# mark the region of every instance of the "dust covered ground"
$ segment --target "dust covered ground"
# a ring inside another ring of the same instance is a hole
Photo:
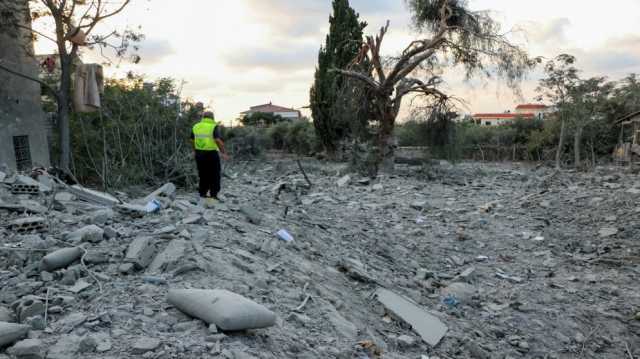
[[[176,198],[163,200],[161,211],[138,218],[60,194],[13,195],[8,184],[0,184],[0,201],[39,208],[49,227],[40,233],[18,234],[7,225],[26,213],[0,209],[0,321],[23,321],[32,327],[27,336],[38,340],[38,357],[57,358],[372,358],[632,358],[640,356],[640,293],[637,286],[640,268],[640,177],[616,168],[601,168],[585,174],[517,164],[443,163],[419,167],[399,166],[395,175],[369,180],[347,172],[345,166],[306,160],[302,164],[313,186],[309,187],[294,161],[284,160],[236,164],[225,170],[223,201],[208,209],[197,205],[195,195],[178,190]],[[278,315],[276,325],[264,329],[212,333],[204,322],[184,315],[166,301],[169,288],[227,289],[261,304]],[[402,318],[387,311],[374,294],[380,286],[407,298],[449,327],[437,346],[428,345]],[[123,259],[132,239],[149,236],[161,257],[142,270],[125,267]],[[83,261],[51,272],[41,272],[40,259],[49,251],[82,243],[87,252]],[[27,299],[45,304],[47,315],[36,310],[30,318],[19,318],[16,310]],[[98,236],[79,237],[73,232],[90,224],[100,229]],[[284,228],[295,238],[291,243],[280,240],[274,234]],[[0,350],[0,359],[17,355],[12,343]],[[148,193],[116,193],[127,201]]]

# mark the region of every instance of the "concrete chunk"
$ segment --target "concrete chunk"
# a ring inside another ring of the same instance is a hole
[[[383,288],[377,288],[376,295],[379,302],[385,307],[388,312],[411,326],[414,331],[420,335],[425,342],[432,346],[436,346],[444,336],[448,330],[447,326],[438,318],[424,310],[408,299]]]
[[[151,262],[156,252],[156,248],[151,241],[151,238],[147,237],[140,237],[133,240],[130,244],[125,257],[124,261],[128,263],[133,263],[138,270],[146,268]]]
[[[19,233],[25,233],[33,231],[40,232],[46,231],[48,227],[47,224],[46,219],[42,217],[27,217],[25,218],[18,219],[9,223],[9,229]]]
[[[41,262],[41,270],[51,272],[58,269],[67,267],[69,265],[80,258],[84,252],[81,248],[77,247],[66,248],[60,249],[49,254],[44,257]]]
[[[145,204],[154,199],[157,199],[162,197],[171,199],[175,196],[176,188],[175,184],[170,183],[166,183],[161,187],[144,198],[140,202]]]
[[[176,263],[182,257],[183,257],[187,248],[188,244],[185,240],[181,239],[175,239],[170,242],[165,249],[156,256],[151,263],[148,268],[147,273],[157,273],[167,269],[170,265]]]
[[[245,215],[248,221],[253,224],[258,225],[262,222],[262,215],[257,211],[247,206],[244,206],[240,208],[240,212]]]
[[[10,323],[4,322],[0,322],[0,347],[2,347],[13,343],[26,336],[31,326],[20,324]]]
[[[345,175],[336,182],[337,186],[340,187],[344,187],[347,185],[351,182],[351,178],[349,175]]]
[[[8,353],[16,357],[16,358],[41,359],[45,358],[45,347],[43,342],[39,339],[25,339],[18,342],[12,347],[7,350],[7,354]]]
[[[90,242],[94,243],[102,241],[104,236],[104,230],[98,226],[91,224],[93,225],[86,226],[71,233],[67,237],[68,240],[74,243],[86,242]]]
[[[214,324],[222,330],[231,331],[262,328],[268,327],[274,325],[276,320],[276,315],[265,307],[253,301],[235,293],[224,290],[217,289],[213,290],[193,289],[171,289],[168,295],[168,302],[184,313],[202,320],[209,324]]]
[[[121,202],[118,199],[106,193],[101,192],[85,188],[79,185],[73,185],[75,186],[68,187],[67,190],[79,198],[88,202],[94,203],[106,206],[113,206]]]

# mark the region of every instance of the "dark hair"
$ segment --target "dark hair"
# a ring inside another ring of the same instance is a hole
[[[214,115],[212,111],[206,111],[203,113],[203,117],[206,118],[215,119]]]

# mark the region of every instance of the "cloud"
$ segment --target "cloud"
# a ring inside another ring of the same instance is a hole
[[[317,57],[319,46],[307,45],[296,45],[293,43],[285,45],[275,46],[271,48],[262,48],[238,50],[224,55],[224,59],[227,66],[235,69],[246,70],[260,68],[275,71],[287,71],[314,68]]]
[[[176,52],[169,41],[165,39],[160,39],[146,38],[140,45],[138,53],[141,57],[141,63],[145,65],[157,64],[170,55]]]
[[[567,42],[566,29],[572,25],[568,18],[562,17],[564,18],[556,18],[543,22],[528,22],[521,26],[526,33],[531,45],[551,45],[558,46],[559,44],[563,44]]]

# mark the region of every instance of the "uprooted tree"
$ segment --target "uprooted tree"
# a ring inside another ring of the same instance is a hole
[[[97,34],[98,25],[110,18],[122,12],[129,4],[131,0],[121,0],[117,1],[105,0],[18,0],[18,1],[0,1],[1,26],[4,31],[11,31],[17,34],[25,30],[31,32],[35,38],[45,39],[54,43],[58,57],[60,73],[60,77],[57,84],[49,84],[25,74],[20,73],[0,63],[0,69],[31,80],[40,83],[55,100],[57,107],[57,119],[59,134],[58,142],[60,151],[59,156],[59,166],[65,170],[69,170],[71,157],[70,117],[72,78],[74,62],[84,48],[98,48],[102,54],[105,49],[109,49],[117,57],[125,56],[130,45],[142,39],[142,35],[130,30],[126,30],[122,32],[115,31]],[[32,21],[37,19],[52,22],[51,34],[32,29],[28,24]],[[23,16],[31,17],[29,22],[21,21]],[[134,56],[134,62],[140,59]]]
[[[376,128],[376,139],[375,170],[390,171],[393,167],[394,149],[392,136],[396,120],[404,97],[410,94],[421,95],[427,105],[436,112],[449,110],[452,97],[441,90],[443,80],[439,73],[445,67],[458,67],[464,69],[467,79],[477,76],[489,77],[495,75],[505,80],[508,85],[515,89],[528,71],[537,61],[530,59],[525,51],[513,44],[501,33],[499,24],[491,18],[487,12],[471,11],[466,0],[406,0],[413,15],[414,23],[424,37],[410,43],[399,56],[384,60],[381,54],[382,43],[389,27],[389,23],[382,27],[377,35],[367,37],[358,56],[346,67],[333,70],[347,77],[359,80],[369,89],[370,117]],[[358,65],[364,62],[372,63],[371,70],[362,71]],[[436,114],[433,119],[447,118]]]

